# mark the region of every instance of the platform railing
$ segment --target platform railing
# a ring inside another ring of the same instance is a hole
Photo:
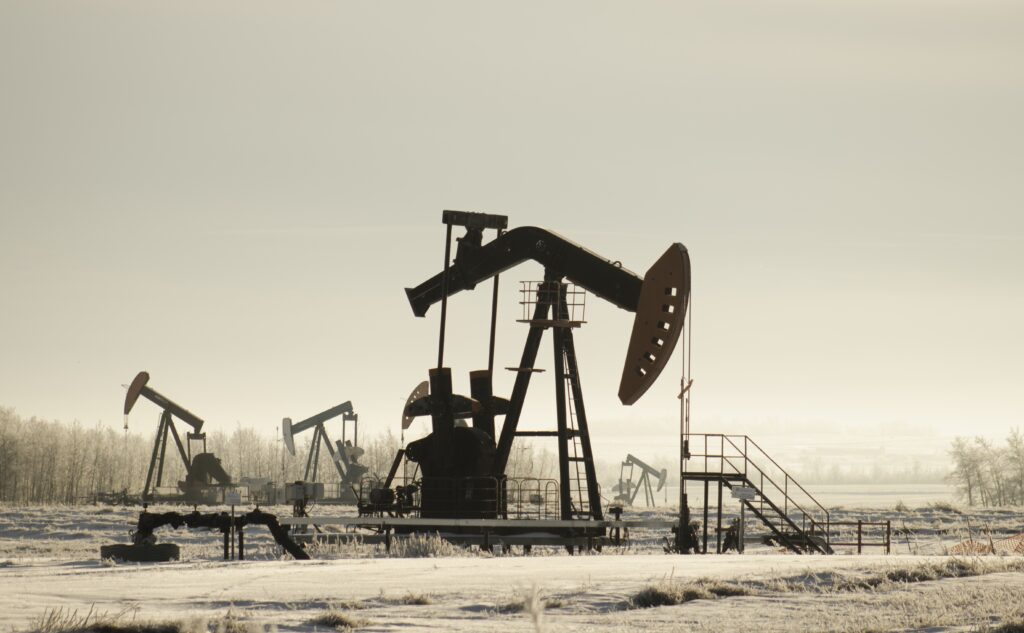
[[[392,498],[390,504],[378,504],[378,510],[410,517],[420,517],[425,495],[430,498],[430,508],[434,513],[469,518],[540,519],[560,519],[560,499],[558,482],[552,479],[476,477],[466,478],[406,478],[399,476],[392,481]],[[374,506],[373,491],[383,487],[383,478],[367,476],[361,479],[358,494],[360,506],[369,509]]]

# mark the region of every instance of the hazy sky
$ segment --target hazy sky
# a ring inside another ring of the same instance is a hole
[[[154,386],[224,431],[239,423],[276,434],[281,417],[302,418],[351,398],[368,433],[397,428],[403,399],[436,359],[437,309],[416,320],[402,291],[441,269],[444,208],[507,213],[513,226],[543,225],[641,273],[675,240],[688,245],[694,267],[694,430],[717,432],[881,432],[1004,435],[1024,410],[1024,6],[1018,2],[878,0],[655,2],[62,2],[4,0],[0,7],[0,401],[24,415],[121,425],[122,385],[145,368]],[[677,419],[678,362],[635,407],[622,407],[614,396],[633,316],[592,297],[577,346],[596,446],[611,456],[634,445],[672,452]],[[464,393],[469,370],[485,367],[489,285],[451,301],[448,360]],[[503,276],[497,365],[516,365],[527,328],[517,323],[516,282],[540,277],[540,267],[527,264]],[[553,428],[551,373],[535,382],[522,428]],[[132,416],[133,429],[150,431],[158,411],[146,402]],[[500,371],[495,390],[507,394],[514,376]],[[539,364],[552,365],[547,340]]]

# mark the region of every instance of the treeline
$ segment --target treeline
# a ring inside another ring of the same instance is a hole
[[[152,433],[125,432],[100,425],[91,426],[21,417],[12,409],[0,407],[0,503],[73,503],[92,502],[98,495],[107,493],[137,495],[142,493],[153,450],[157,419],[153,420]],[[230,433],[207,432],[207,450],[215,454],[235,482],[247,477],[267,479],[278,484],[302,479],[310,447],[311,433],[296,437],[296,456],[288,453],[280,438],[266,436],[240,426]],[[514,477],[558,478],[557,458],[553,452],[524,442],[510,456],[508,471]],[[390,469],[400,445],[399,440],[391,431],[370,436],[361,433],[360,445],[365,451],[358,461],[368,468],[368,476],[384,479]],[[186,475],[172,440],[166,451],[162,488],[174,488]],[[336,484],[340,478],[325,449],[321,449],[317,480]],[[414,476],[414,466],[407,475]]]
[[[19,503],[74,503],[90,501],[102,493],[140,494],[144,486],[155,439],[156,419],[151,434],[128,433],[99,425],[88,427],[78,424],[19,417],[12,409],[0,407],[0,502]],[[278,483],[302,479],[310,444],[308,438],[304,444],[297,438],[295,456],[288,454],[280,439],[263,436],[252,430],[239,427],[233,433],[213,432],[207,433],[207,449],[221,459],[222,464],[236,482],[243,477],[265,478]],[[362,443],[365,453],[359,460],[375,476],[385,476],[399,447],[399,440],[391,432],[365,439]],[[167,449],[162,486],[173,487],[185,477],[184,468],[171,441]],[[336,482],[340,479],[325,449],[321,450],[318,479],[327,483]]]
[[[942,483],[949,473],[947,468],[926,465],[917,460],[904,464],[886,464],[878,462],[864,463],[832,462],[826,465],[820,460],[811,460],[795,470],[795,477],[803,484],[887,484],[891,483],[910,484]]]
[[[1018,429],[1014,429],[1001,447],[982,437],[968,438],[959,437],[954,440],[950,452],[954,468],[948,477],[956,485],[959,495],[971,506],[978,505],[990,507],[1018,505],[1024,505],[1024,437]]]

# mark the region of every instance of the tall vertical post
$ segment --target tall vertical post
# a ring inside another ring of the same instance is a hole
[[[722,522],[723,500],[723,482],[719,478],[717,488],[717,514],[716,537],[716,553],[721,554],[722,538]]]
[[[496,316],[498,300],[499,282],[499,275],[493,276],[493,285],[491,311],[490,333],[489,338],[488,367],[488,371],[493,372],[496,337]],[[499,230],[499,237],[503,233]]]
[[[707,555],[708,539],[708,529],[709,507],[709,482],[706,478],[704,481],[704,497],[703,518],[703,522],[702,526],[703,530],[703,536],[702,553]]]
[[[738,531],[738,553],[743,554],[745,550],[745,512],[746,502],[741,500],[740,503],[740,521]]]
[[[445,255],[442,282],[442,291],[439,340],[438,360],[437,369],[443,368],[447,303],[448,297],[448,277],[450,261],[452,224],[446,221],[446,234]]]

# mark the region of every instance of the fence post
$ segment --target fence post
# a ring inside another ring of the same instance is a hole
[[[890,554],[891,546],[891,521],[887,519],[886,524],[886,555]]]
[[[857,550],[858,554],[862,554],[862,520],[857,520]]]

